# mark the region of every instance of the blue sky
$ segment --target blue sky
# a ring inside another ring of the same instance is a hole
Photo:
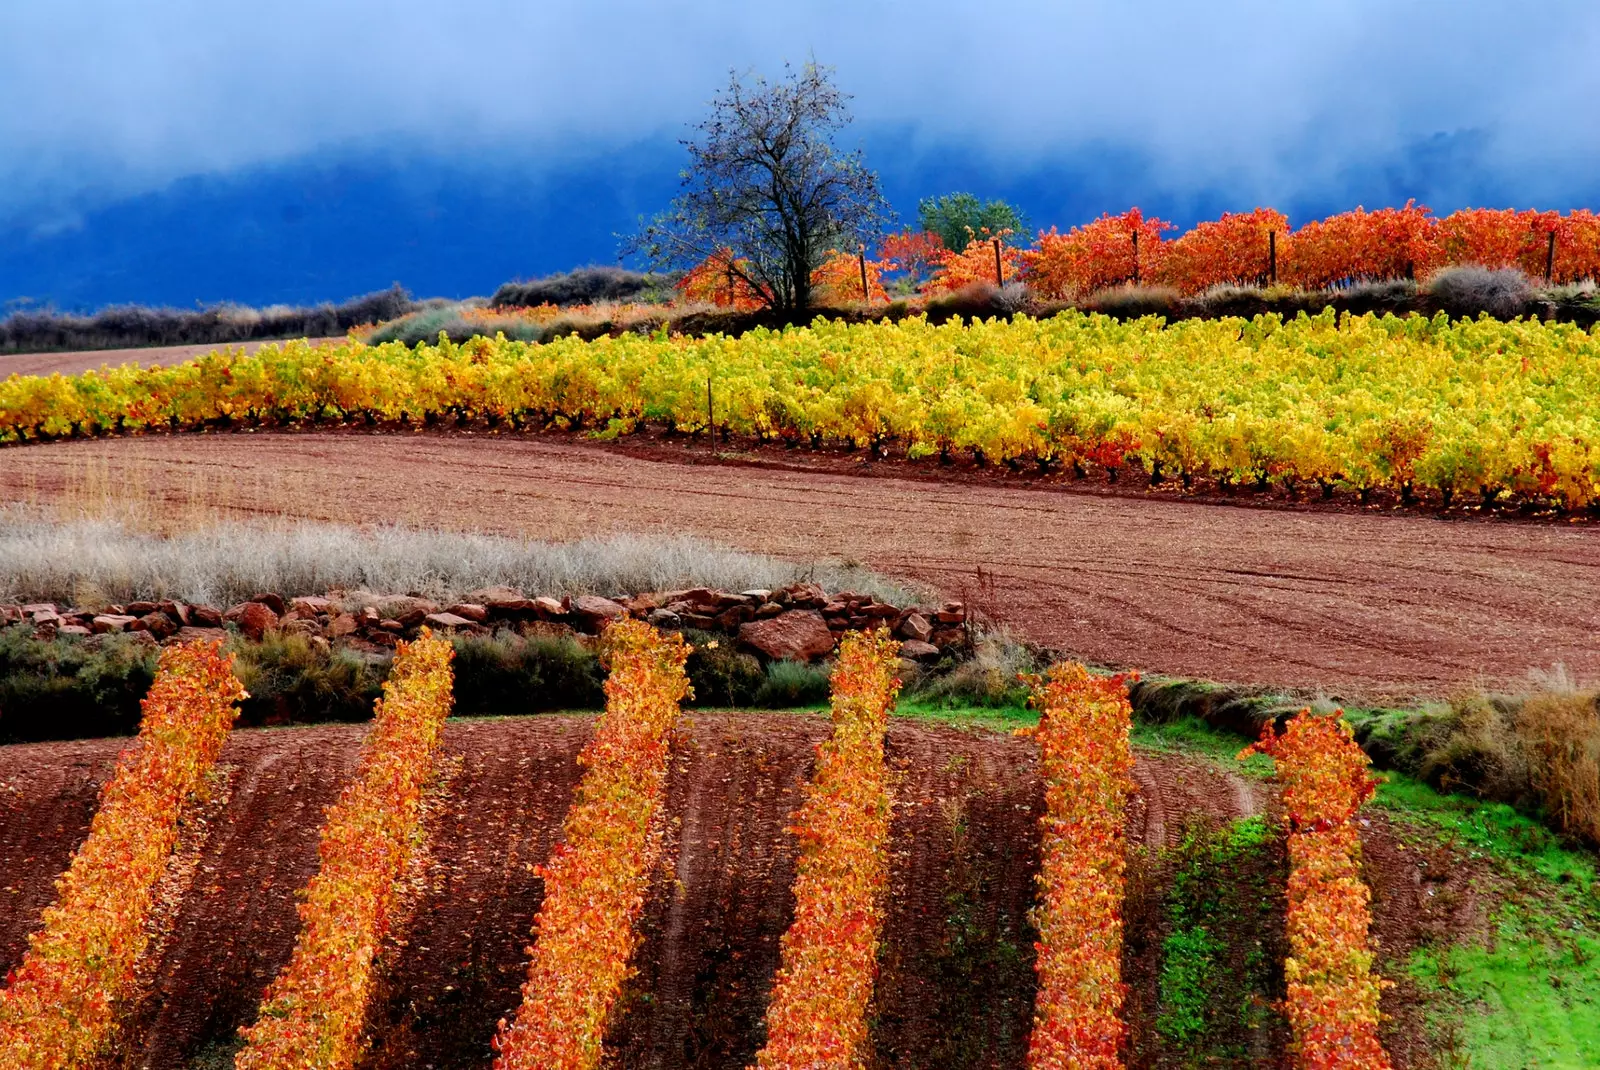
[[[1600,5],[1588,2],[1320,2],[890,3],[568,2],[280,0],[270,5],[213,0],[6,0],[0,19],[0,302],[23,297],[72,309],[125,301],[174,304],[336,300],[398,281],[420,294],[482,294],[504,279],[616,259],[616,234],[666,204],[683,161],[677,143],[733,69],[769,73],[814,54],[855,98],[853,132],[903,218],[913,217],[918,197],[959,189],[1016,200],[1037,224],[1066,226],[1134,204],[1183,224],[1221,212],[1274,204],[1296,220],[1352,206],[1422,201],[1441,213],[1467,205],[1597,207],[1600,185]]]

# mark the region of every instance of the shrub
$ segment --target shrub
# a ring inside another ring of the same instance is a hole
[[[598,709],[604,703],[604,671],[597,656],[568,635],[523,637],[504,630],[491,637],[459,636],[453,639],[455,647],[455,709],[458,714],[516,714],[552,710]]]
[[[1123,677],[1094,677],[1079,663],[1058,663],[1043,676],[1031,678],[1032,700],[1042,711],[1038,728],[1027,731],[1038,741],[1047,810],[1042,818],[1041,865],[1037,880],[1041,897],[1033,915],[1039,934],[1036,967],[1040,979],[1027,1061],[1031,1070],[1120,1067],[1119,1052],[1127,1029],[1120,1018],[1125,992],[1121,977],[1125,853],[1122,834],[1127,803],[1132,793],[1131,710]]]
[[[248,725],[299,724],[333,721],[356,722],[370,718],[374,702],[381,694],[388,666],[349,650],[311,642],[306,636],[289,633],[270,633],[257,643],[236,636],[231,644],[237,674],[250,696],[241,707],[241,722]]]
[[[1123,319],[1135,319],[1147,316],[1160,316],[1171,318],[1178,309],[1181,298],[1177,291],[1169,287],[1126,284],[1096,291],[1084,300],[1084,309]]]
[[[767,678],[759,660],[747,653],[740,651],[724,636],[688,628],[683,634],[692,646],[685,668],[692,685],[695,705],[738,708],[753,705]]]
[[[929,674],[915,685],[911,692],[917,699],[931,702],[991,708],[1019,707],[1027,702],[1030,690],[1019,678],[1024,674],[1035,672],[1041,667],[1038,658],[1028,646],[1002,631],[984,634],[975,642],[971,657],[957,663],[946,672]]]
[[[663,635],[644,623],[624,618],[608,627],[604,639],[609,675],[605,683],[606,707],[578,761],[586,770],[564,824],[564,840],[540,872],[546,893],[535,921],[528,976],[513,1024],[501,1018],[494,1042],[496,1070],[592,1070],[600,1064],[603,1026],[627,973],[636,937],[634,928],[660,848],[660,829],[655,820],[664,789],[670,734],[690,689],[683,667],[689,651],[679,635]]]
[[[827,672],[818,667],[788,660],[777,660],[766,665],[766,677],[753,697],[753,705],[765,708],[791,708],[819,704],[827,701],[829,694],[829,678]]]
[[[1540,795],[1547,819],[1558,830],[1600,846],[1600,697],[1571,690],[1553,690],[1531,696],[1522,703],[1515,716],[1515,732],[1525,751],[1533,788]]]
[[[362,1052],[362,1033],[376,956],[392,919],[397,884],[420,841],[423,790],[432,775],[443,723],[450,711],[451,646],[424,629],[418,641],[401,644],[354,779],[327,814],[319,843],[319,868],[306,889],[299,937],[291,959],[267,989],[257,1021],[240,1031],[247,1042],[234,1063],[238,1070],[346,1070]]]
[[[138,742],[124,751],[102,797],[88,835],[59,884],[59,899],[44,912],[42,928],[30,938],[28,951],[0,994],[0,1064],[10,1070],[58,1070],[90,1064],[115,1026],[118,1004],[135,991],[135,966],[149,939],[146,925],[154,900],[154,890],[177,840],[180,815],[186,798],[199,788],[218,757],[235,714],[234,701],[244,695],[217,645],[195,643],[170,646],[162,652],[155,683],[145,700]]]
[[[33,625],[24,623],[0,629],[0,743],[8,743],[129,734],[138,728],[140,705],[155,679],[158,651],[130,636],[108,636],[92,641],[71,638],[35,639]]]
[[[660,302],[670,299],[674,279],[669,276],[632,271],[617,267],[600,266],[582,268],[529,281],[509,282],[501,285],[489,300],[489,307],[529,307],[547,304],[562,306],[589,304],[605,301],[637,301]]]
[[[866,1016],[876,974],[877,946],[888,879],[888,841],[891,806],[883,757],[884,735],[900,684],[893,674],[900,645],[881,628],[873,633],[851,632],[844,637],[832,678],[832,736],[818,748],[816,767],[791,831],[798,837],[801,851],[794,886],[795,916],[781,943],[781,957],[766,1016],[767,1038],[755,1061],[762,1070],[857,1067],[868,1034]]]
[[[1529,278],[1516,268],[1493,269],[1476,266],[1459,266],[1442,269],[1431,276],[1424,290],[1438,307],[1453,317],[1475,318],[1482,313],[1504,320],[1528,314],[1533,307],[1534,291]]]
[[[1269,724],[1258,742],[1240,752],[1241,759],[1258,752],[1274,757],[1289,823],[1288,933],[1291,953],[1285,963],[1287,991],[1286,1010],[1294,1036],[1293,1047],[1298,1066],[1317,1069],[1382,1070],[1391,1064],[1377,1037],[1382,982],[1373,972],[1374,955],[1369,939],[1371,893],[1361,878],[1359,833],[1353,819],[1361,806],[1373,793],[1376,785],[1367,772],[1369,758],[1355,743],[1340,711],[1319,716],[1306,709],[1289,722],[1280,734]]]

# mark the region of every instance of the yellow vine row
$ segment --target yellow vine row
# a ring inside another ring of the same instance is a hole
[[[391,921],[397,883],[419,841],[423,791],[433,771],[444,722],[451,709],[452,645],[424,629],[418,640],[400,645],[354,779],[326,815],[319,846],[319,869],[308,885],[300,910],[302,925],[292,958],[267,990],[256,1022],[241,1031],[247,1042],[234,1061],[238,1070],[345,1070],[363,1051],[363,1025],[373,978],[374,961]]]
[[[0,990],[0,1065],[10,1070],[62,1070],[89,1065],[114,1031],[119,1004],[132,995],[136,964],[147,943],[145,924],[153,905],[154,889],[175,846],[182,807],[214,765],[237,713],[235,701],[246,696],[219,644],[193,643],[169,646],[162,651],[155,680],[143,702],[140,732],[136,743],[123,752],[83,844],[58,884],[59,897],[44,913],[42,929],[32,935],[26,957]]]
[[[881,629],[871,633],[851,632],[843,639],[831,680],[833,735],[818,748],[816,767],[791,831],[798,837],[801,850],[794,890],[796,916],[782,940],[780,963],[766,1017],[767,1040],[755,1063],[762,1070],[849,1070],[863,1066],[862,1052],[867,1036],[866,1012],[875,986],[877,946],[888,879],[888,839],[891,804],[884,764],[884,734],[901,683],[895,674],[900,645]]]
[[[579,760],[586,770],[564,824],[564,841],[540,870],[546,893],[535,922],[528,974],[513,1022],[501,1019],[494,1042],[496,1070],[592,1070],[600,1064],[605,1020],[626,978],[636,939],[634,929],[660,849],[660,830],[655,820],[664,788],[671,730],[678,720],[681,701],[691,694],[684,666],[690,649],[679,634],[662,634],[643,622],[623,619],[607,627],[602,644],[609,671],[605,686],[606,708]]]

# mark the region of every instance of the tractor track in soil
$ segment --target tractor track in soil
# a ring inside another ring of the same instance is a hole
[[[870,1066],[877,1070],[946,1067],[1021,1067],[1033,1002],[1031,908],[1043,795],[1032,744],[990,731],[896,719],[885,745],[896,803]],[[823,715],[690,712],[675,732],[664,816],[664,852],[640,924],[638,971],[612,1021],[610,1066],[618,1070],[743,1069],[757,1050],[780,937],[791,919],[795,845],[785,830],[828,726]],[[549,716],[449,721],[443,756],[453,773],[427,821],[428,869],[402,929],[383,952],[370,1024],[377,1040],[363,1067],[484,1068],[495,1021],[517,1005],[531,923],[543,891],[531,868],[549,856],[578,780],[577,752],[590,736],[591,717]],[[175,1070],[226,1052],[296,939],[295,893],[313,873],[321,814],[354,770],[364,725],[236,730],[222,755],[227,795],[202,829],[192,880],[168,882],[183,898],[163,906],[169,924],[148,991],[129,1016],[119,1054],[105,1069]],[[0,852],[11,886],[0,921],[0,972],[15,965],[60,872],[84,834],[100,787],[125,739],[0,746],[0,783],[18,787],[1,798]],[[1164,877],[1149,848],[1176,844],[1191,820],[1218,822],[1273,809],[1272,792],[1200,759],[1140,750],[1129,822],[1130,890],[1159,903]],[[1471,922],[1474,909],[1448,860],[1408,849],[1380,817],[1365,832],[1375,923],[1386,956],[1402,956],[1421,939]],[[1131,911],[1128,1015],[1136,1038],[1149,1032],[1154,1003],[1160,918]],[[1418,1055],[1410,993],[1386,993],[1386,1038],[1405,1067]]]
[[[1338,510],[1258,508],[989,480],[926,478],[890,463],[721,463],[666,444],[604,447],[562,436],[299,432],[208,434],[61,443],[0,450],[0,497],[67,509],[142,510],[149,516],[382,523],[565,539],[622,532],[689,534],[802,562],[844,558],[934,588],[1047,646],[1104,664],[1229,682],[1326,691],[1347,699],[1380,702],[1436,697],[1471,684],[1519,687],[1530,670],[1561,662],[1582,679],[1600,675],[1600,526],[1470,520]]]

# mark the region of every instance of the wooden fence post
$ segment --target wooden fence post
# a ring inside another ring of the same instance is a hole
[[[1275,285],[1277,280],[1276,247],[1276,231],[1272,229],[1269,233],[1269,285]]]
[[[870,304],[870,293],[865,262],[864,247],[858,253],[858,260],[860,271],[860,277],[864,303]]]
[[[707,383],[708,429],[709,442],[711,451],[715,453],[715,429],[712,384],[712,378],[708,376]]]
[[[1003,286],[1004,282],[1001,253],[1001,241],[997,236],[993,241],[996,277],[997,286]]]
[[[1132,282],[1136,287],[1140,282],[1139,257],[1139,233],[1136,228],[1132,233],[1133,267]]]
[[[1547,284],[1551,282],[1553,274],[1553,268],[1557,239],[1556,231],[1552,229],[1549,233],[1544,279]]]

